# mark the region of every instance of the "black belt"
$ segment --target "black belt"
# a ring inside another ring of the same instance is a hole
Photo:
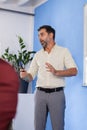
[[[47,88],[37,87],[38,90],[43,91],[47,93],[50,93],[59,91],[63,90],[63,87],[53,88]]]

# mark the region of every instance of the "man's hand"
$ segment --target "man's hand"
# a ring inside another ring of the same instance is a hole
[[[24,78],[28,75],[25,69],[20,69],[20,77],[23,78]]]
[[[56,74],[56,70],[50,63],[46,62],[45,66],[46,65],[47,72],[48,71],[55,75]]]
[[[33,78],[31,74],[30,73],[26,73],[28,72],[24,69],[20,69],[20,77],[26,81],[30,82],[31,80],[32,82]]]

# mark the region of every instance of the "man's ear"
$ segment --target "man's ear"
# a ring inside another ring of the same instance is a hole
[[[50,38],[53,39],[53,33],[49,33]]]

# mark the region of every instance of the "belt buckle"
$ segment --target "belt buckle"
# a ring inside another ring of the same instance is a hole
[[[56,93],[56,89],[55,87],[55,91]]]

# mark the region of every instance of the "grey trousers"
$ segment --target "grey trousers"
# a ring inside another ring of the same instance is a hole
[[[50,116],[52,124],[52,129],[55,130],[64,130],[64,121],[65,105],[65,98],[64,91],[62,90],[57,92],[47,93],[43,91],[39,90],[36,90],[35,95],[35,114],[34,112],[35,117],[34,120],[35,130],[45,130],[47,118],[48,112],[50,113]]]

